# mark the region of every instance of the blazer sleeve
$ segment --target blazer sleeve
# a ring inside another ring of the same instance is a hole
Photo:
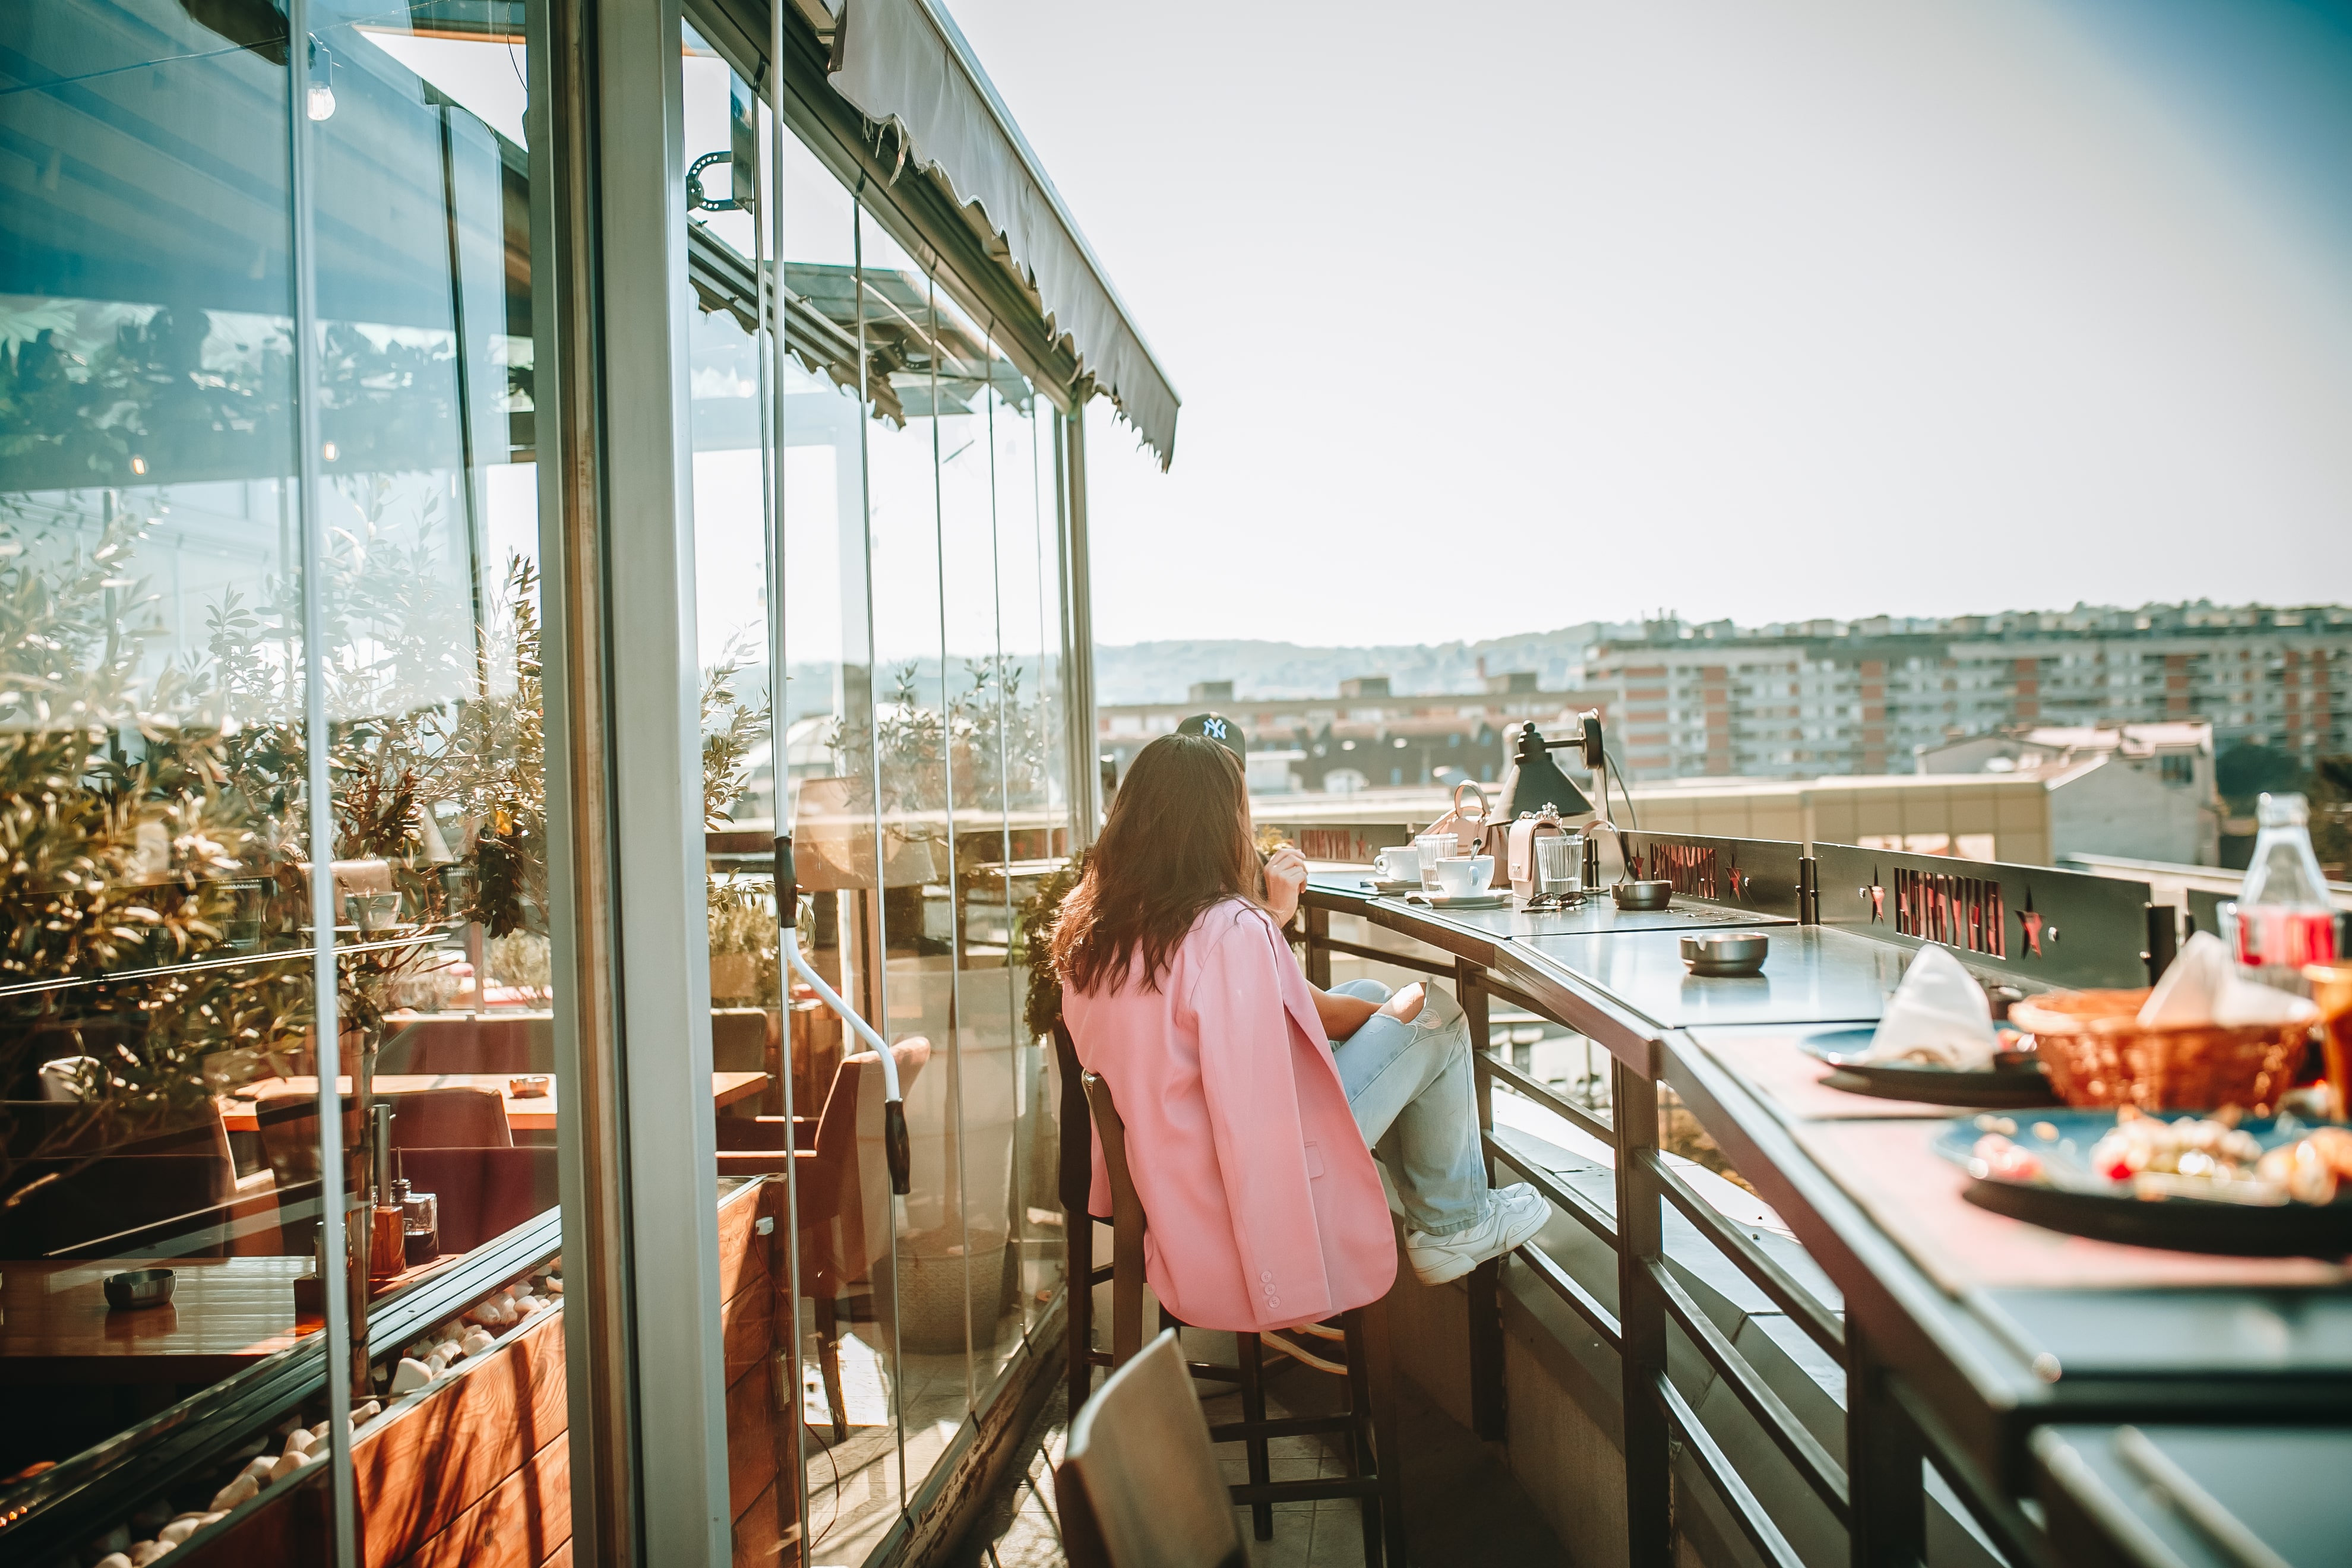
[[[1333,1310],[1307,1162],[1294,1064],[1294,1026],[1285,1005],[1282,966],[1292,962],[1268,921],[1255,910],[1235,910],[1231,925],[1218,931],[1194,977],[1190,997],[1199,1028],[1201,1080],[1237,1252],[1255,1318],[1270,1327],[1323,1316]]]

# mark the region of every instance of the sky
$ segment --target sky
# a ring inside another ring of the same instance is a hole
[[[1097,641],[1240,636],[1341,644],[1470,638],[1671,610],[1693,620],[1948,614],[2187,598],[2293,604],[2352,599],[2352,5],[2333,0],[1499,0],[1476,7],[1263,0],[1245,7],[1101,0],[946,0],[1183,399],[1172,470],[1163,476],[1098,400],[1087,430]]]

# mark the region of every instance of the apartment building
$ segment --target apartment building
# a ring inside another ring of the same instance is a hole
[[[1501,775],[1506,759],[1504,731],[1531,718],[1549,728],[1567,712],[1587,706],[1580,692],[1540,689],[1537,673],[1524,670],[1481,676],[1480,692],[1396,695],[1387,675],[1343,679],[1335,697],[1236,697],[1233,680],[1194,681],[1182,702],[1103,704],[1097,710],[1098,752],[1122,773],[1133,753],[1192,713],[1213,710],[1236,721],[1244,730],[1252,760],[1251,786],[1255,795],[1303,791],[1340,793],[1450,783],[1460,777],[1492,783]]]
[[[1588,660],[1580,703],[1602,710],[1625,770],[1633,778],[1706,776],[1800,777],[1908,770],[1918,749],[2021,727],[2207,722],[2221,751],[2246,741],[2315,756],[2352,746],[2352,610],[2336,606],[2288,610],[2187,605],[1904,622],[1813,623],[1748,633],[1723,624],[1695,628],[1675,621],[1652,623],[1642,638],[1596,645]]]

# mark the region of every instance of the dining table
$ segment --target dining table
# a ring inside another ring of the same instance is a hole
[[[311,1268],[309,1257],[249,1256],[210,1258],[7,1260],[0,1263],[0,1384],[211,1383],[297,1342],[293,1281]],[[147,1268],[170,1268],[175,1276],[173,1299],[163,1305],[136,1310],[110,1310],[102,1285],[110,1274]]]
[[[547,1075],[537,1093],[516,1094],[514,1085],[523,1075],[502,1073],[453,1073],[449,1074],[379,1074],[373,1079],[373,1092],[380,1097],[444,1088],[469,1087],[495,1089],[500,1095],[511,1131],[552,1132],[558,1124],[558,1081]],[[300,1076],[254,1080],[220,1098],[224,1123],[230,1132],[258,1131],[257,1101],[261,1097],[279,1094],[317,1095],[318,1079]],[[714,1107],[723,1109],[761,1092],[769,1075],[753,1071],[712,1072]],[[338,1079],[342,1093],[352,1092],[352,1079],[347,1076]]]

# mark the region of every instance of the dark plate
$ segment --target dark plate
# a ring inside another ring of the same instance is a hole
[[[2324,1205],[2293,1204],[2266,1206],[2182,1197],[2145,1200],[2090,1172],[2085,1162],[2098,1137],[2114,1124],[2114,1111],[2057,1110],[2017,1120],[2012,1141],[2038,1154],[2055,1185],[1972,1176],[1964,1196],[1980,1207],[2058,1231],[2102,1240],[2202,1253],[2252,1257],[2311,1257],[2336,1260],[2352,1254],[2352,1198]],[[1981,1132],[1973,1118],[1949,1124],[1935,1144],[1937,1152],[1967,1168]],[[2296,1122],[2294,1131],[2280,1135],[2273,1119],[2241,1123],[2267,1148],[2305,1134],[2315,1124]],[[2046,1122],[2059,1133],[2055,1141],[2035,1137],[2032,1128]]]
[[[1822,1081],[1832,1088],[1869,1096],[1979,1109],[2023,1109],[2061,1104],[2039,1063],[2028,1056],[2004,1053],[1991,1070],[1969,1071],[1916,1064],[1873,1064],[1856,1060],[1868,1049],[1875,1029],[1869,1026],[1814,1034],[1799,1040],[1800,1047],[1837,1069]]]

